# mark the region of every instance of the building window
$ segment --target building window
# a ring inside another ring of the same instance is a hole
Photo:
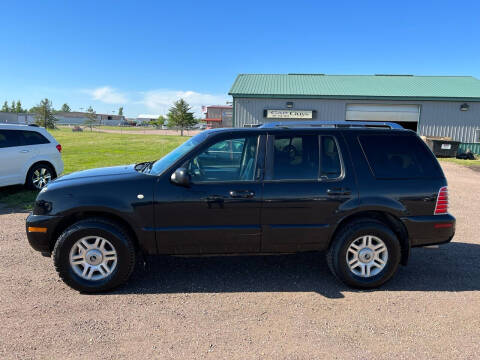
[[[475,129],[475,137],[474,142],[479,143],[480,143],[480,129]]]

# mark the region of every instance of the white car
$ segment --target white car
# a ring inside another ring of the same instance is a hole
[[[63,172],[63,162],[61,156],[62,147],[46,129],[37,126],[4,124],[0,124],[0,187],[12,185],[23,184],[32,189],[41,189],[49,182]]]

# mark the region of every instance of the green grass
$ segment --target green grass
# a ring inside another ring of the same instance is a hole
[[[453,158],[439,158],[437,159],[441,162],[448,162],[457,164],[469,167],[479,167],[480,169],[480,159],[474,160],[465,160]]]
[[[126,131],[140,131],[159,130],[155,127],[149,126],[138,126],[140,127],[132,126],[125,127],[117,126],[98,126],[97,129],[113,130]],[[85,127],[84,131],[89,131],[89,129]]]
[[[129,164],[158,159],[185,141],[189,137],[172,136],[168,135],[146,136],[139,134],[117,134],[93,132],[86,130],[82,132],[74,132],[69,128],[63,128],[56,130],[51,130],[52,134],[62,146],[62,156],[64,163],[64,174],[91,168]],[[27,190],[20,186],[12,187],[0,188],[0,205],[9,208],[30,210],[38,192]]]

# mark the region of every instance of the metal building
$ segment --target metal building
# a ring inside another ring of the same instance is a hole
[[[233,126],[242,127],[285,119],[293,120],[374,121],[391,121],[399,123],[406,128],[412,129],[425,136],[445,136],[480,149],[480,80],[469,76],[424,76],[402,75],[335,75],[313,74],[239,74],[229,93],[233,98]]]

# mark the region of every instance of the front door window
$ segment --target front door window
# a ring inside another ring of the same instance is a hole
[[[244,137],[229,139],[220,141],[210,146],[201,153],[186,163],[185,167],[189,170],[193,183],[214,182],[226,182],[253,181],[255,173],[258,136],[248,136]]]

